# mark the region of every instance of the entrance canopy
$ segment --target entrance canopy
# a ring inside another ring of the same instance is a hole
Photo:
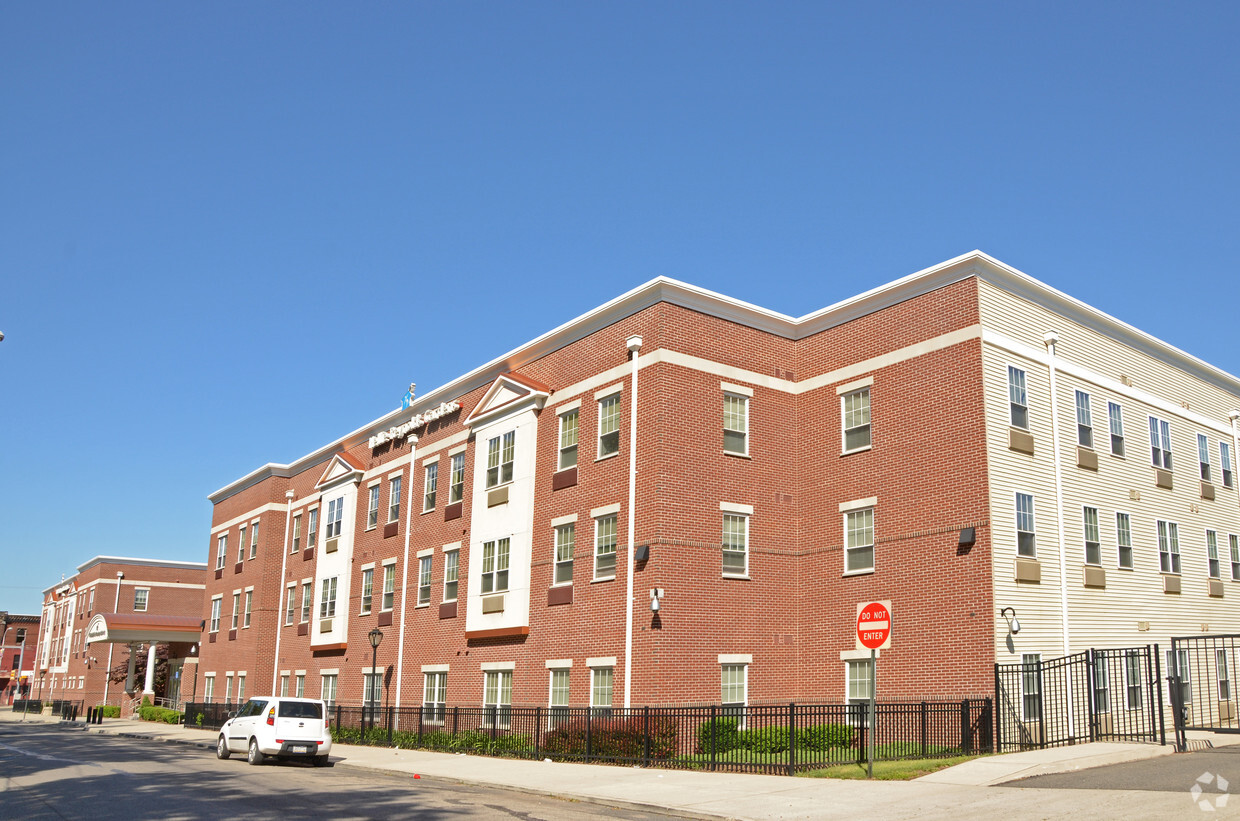
[[[99,613],[92,617],[86,629],[86,643],[153,643],[174,642],[197,643],[204,625],[202,620],[191,617],[134,613],[126,614],[111,614]]]

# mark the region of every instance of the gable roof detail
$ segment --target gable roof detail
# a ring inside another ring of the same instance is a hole
[[[357,459],[344,452],[339,452],[334,455],[316,484],[316,489],[350,479],[359,480],[364,472],[365,468]]]
[[[499,375],[495,380],[479,402],[466,418],[464,424],[471,427],[501,415],[529,402],[533,402],[540,410],[552,391],[548,386],[525,376],[511,372]]]

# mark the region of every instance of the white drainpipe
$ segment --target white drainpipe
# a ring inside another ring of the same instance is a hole
[[[1057,392],[1056,379],[1056,346],[1059,340],[1058,333],[1051,331],[1045,334],[1044,339],[1048,352],[1048,363],[1051,417],[1052,427],[1052,455],[1054,466],[1056,509],[1060,565],[1060,593],[1063,647],[1062,652],[1064,656],[1070,655],[1070,640],[1067,577],[1068,571],[1065,540],[1065,518],[1062,469],[1060,457]],[[1072,687],[1067,691],[1069,735],[1074,733],[1074,711]]]
[[[107,676],[105,676],[105,689],[103,699],[105,706],[107,702],[113,658],[114,643],[110,641],[109,646]],[[113,613],[117,613],[119,606],[119,599],[121,583],[124,577],[124,573],[118,570],[117,575],[117,587]]]
[[[1233,474],[1233,486],[1240,488],[1240,482],[1236,481],[1235,477],[1240,476],[1240,431],[1238,431],[1238,420],[1240,420],[1240,410],[1234,409],[1228,414],[1232,424],[1232,433],[1233,445],[1231,457],[1232,463],[1231,467]]]
[[[401,597],[401,606],[395,686],[396,690],[395,707],[399,710],[401,703],[406,622],[406,610],[407,582],[411,536],[414,485],[417,436],[410,433],[408,439],[411,449],[410,453],[408,485],[408,497],[406,507],[406,522],[402,568]]]
[[[629,492],[627,518],[627,582],[625,642],[624,707],[630,708],[633,673],[632,656],[634,593],[634,565],[636,504],[638,377],[638,359],[643,340],[641,336],[635,335],[625,340],[631,361],[631,392],[629,470]]]
[[[280,649],[280,642],[282,630],[281,613],[287,605],[285,600],[287,560],[291,547],[290,539],[291,505],[296,493],[292,489],[288,489],[285,494],[286,502],[286,526],[280,578],[280,583],[276,591],[277,601],[275,624],[275,641],[271,693],[273,697],[279,695],[276,688],[279,679]]]

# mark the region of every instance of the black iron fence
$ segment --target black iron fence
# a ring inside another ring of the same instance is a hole
[[[1102,650],[1094,649],[1055,659],[1043,660],[1038,656],[1027,656],[1023,663],[995,665],[995,679],[997,720],[995,745],[998,752],[1042,748],[1103,740],[1166,741],[1159,697],[1160,664],[1157,645],[1140,647]]]
[[[1236,688],[1240,683],[1240,645],[1240,635],[1222,634],[1172,638],[1172,648],[1167,655],[1167,694],[1174,722],[1177,747],[1182,750],[1186,747],[1185,730],[1204,730],[1221,733],[1240,733],[1240,708]]]
[[[38,713],[42,711],[43,703],[41,700],[33,699],[15,699],[12,705],[13,712]]]

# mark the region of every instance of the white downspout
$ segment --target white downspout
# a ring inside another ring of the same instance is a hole
[[[1240,488],[1240,483],[1236,477],[1240,476],[1240,430],[1238,430],[1238,420],[1240,420],[1240,410],[1234,409],[1228,414],[1231,421],[1233,446],[1231,456],[1232,463],[1233,487]]]
[[[1056,346],[1059,340],[1058,334],[1052,330],[1045,334],[1044,339],[1048,352],[1048,363],[1052,434],[1052,453],[1054,468],[1056,509],[1060,565],[1060,590],[1063,643],[1062,653],[1065,657],[1070,655],[1070,637],[1067,580],[1068,571],[1065,540],[1065,528],[1062,467],[1060,457],[1056,371]],[[1069,735],[1074,735],[1075,720],[1072,687],[1067,691]]]
[[[643,340],[641,336],[635,335],[625,340],[631,361],[631,407],[629,421],[630,426],[629,475],[627,522],[627,584],[625,642],[624,706],[627,710],[631,704],[631,694],[633,674],[632,657],[634,594],[634,565],[636,504],[638,377],[638,359]]]
[[[401,605],[397,660],[396,665],[396,691],[395,706],[399,716],[403,677],[403,666],[406,629],[406,614],[407,582],[412,522],[414,481],[416,466],[416,445],[419,438],[410,432],[408,439],[411,449],[410,453],[408,485],[408,495],[406,507],[406,523],[402,564]],[[412,396],[410,405],[412,408]]]
[[[279,695],[276,688],[279,679],[280,645],[283,623],[281,616],[287,606],[286,595],[287,588],[286,584],[287,560],[291,547],[290,538],[291,508],[295,493],[292,489],[288,489],[285,494],[286,502],[286,523],[285,538],[282,550],[282,559],[280,579],[280,583],[276,591],[277,601],[275,624],[275,639],[271,693],[273,697]]]
[[[113,659],[114,643],[110,641],[109,648],[107,674],[105,677],[105,687],[103,699],[104,704],[107,705],[107,703]],[[124,573],[118,570],[117,575],[117,588],[113,611],[114,614],[118,611],[121,582],[124,577]]]

